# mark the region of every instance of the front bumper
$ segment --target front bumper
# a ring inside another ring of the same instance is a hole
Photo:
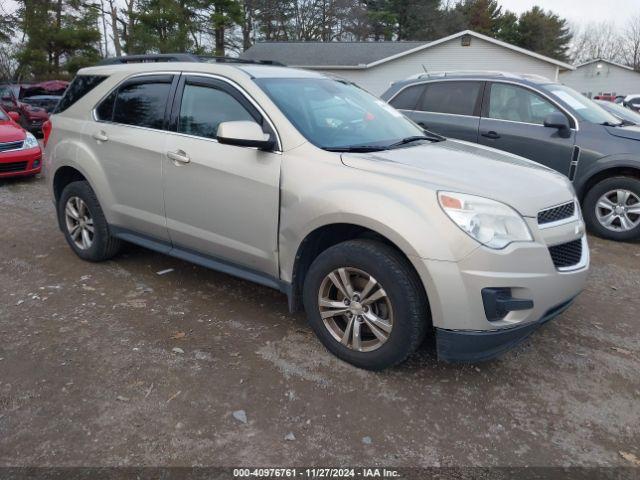
[[[479,362],[492,359],[513,348],[522,342],[541,326],[562,313],[573,303],[575,297],[551,309],[538,321],[519,326],[493,331],[457,331],[442,329],[436,329],[437,354],[439,359],[448,362]]]
[[[538,229],[532,219],[530,226],[534,236],[534,242],[513,243],[500,251],[481,246],[457,262],[421,259],[414,263],[427,292],[433,325],[436,330],[439,358],[451,361],[478,361],[496,356],[519,343],[542,324],[562,312],[583,289],[587,279],[589,266],[589,251],[582,219],[546,229]],[[576,264],[568,268],[555,266],[549,247],[572,242],[578,239],[582,241],[582,256]],[[490,314],[482,294],[483,290],[504,290],[518,307],[497,317]]]
[[[38,147],[33,149],[12,151],[10,152],[0,153],[0,178],[34,175],[41,172],[42,168],[42,150]]]

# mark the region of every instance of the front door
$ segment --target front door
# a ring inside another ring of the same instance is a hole
[[[495,82],[487,85],[484,100],[483,111],[479,131],[479,143],[525,157],[554,169],[568,176],[575,139],[575,129],[562,132],[557,129],[543,126],[545,117],[551,113],[558,112],[567,115],[548,100],[532,90],[513,84]]]
[[[240,91],[226,81],[204,76],[182,75],[172,112],[172,130],[165,145],[165,183],[164,190],[167,225],[174,248],[188,250],[276,277],[278,273],[277,246],[279,203],[279,186],[281,154],[251,148],[219,144],[216,139],[217,126],[224,121],[256,121],[269,133],[274,134],[259,112]]]

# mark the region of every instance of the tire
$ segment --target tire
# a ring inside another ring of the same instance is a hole
[[[605,179],[599,182],[588,191],[583,202],[583,214],[588,227],[591,232],[603,238],[618,241],[627,241],[640,238],[640,214],[629,213],[629,209],[633,208],[633,212],[640,206],[639,202],[636,208],[631,202],[640,201],[640,180],[634,177],[620,176]],[[602,218],[608,212],[607,208],[599,208],[599,203],[606,194],[608,199],[613,199],[612,204],[616,204],[617,195],[615,195],[615,191],[623,191],[632,194],[624,205],[627,209],[627,213],[622,213],[625,218],[614,219],[609,229],[602,223],[598,216]],[[631,222],[630,228],[624,228],[621,221]]]
[[[93,262],[98,262],[110,259],[117,254],[121,246],[121,241],[111,235],[109,227],[94,191],[86,181],[77,181],[69,184],[65,187],[59,199],[57,208],[59,224],[70,247],[81,259]],[[86,212],[87,215],[81,215],[85,226],[92,226],[93,233],[88,233],[90,241],[81,246],[77,243],[84,243],[83,234],[75,238],[71,234],[72,225],[77,225],[78,220],[68,217],[66,210],[70,200],[72,208],[79,213]],[[85,208],[76,208],[83,203]],[[92,225],[88,223],[92,219]]]
[[[381,370],[403,362],[422,342],[430,322],[428,304],[421,282],[414,269],[398,251],[380,241],[360,239],[343,242],[327,249],[314,260],[305,278],[303,289],[303,301],[310,325],[325,347],[336,356],[358,367],[369,370]],[[349,307],[361,313],[355,314],[350,311],[343,314],[329,316],[326,325],[321,314],[321,308],[326,312],[340,311],[340,301],[345,303],[347,298],[329,277],[333,272],[339,280],[340,268],[350,279],[354,291],[364,293],[366,289],[367,275],[377,282],[366,297],[380,296],[377,290],[382,290],[387,294],[378,301],[365,305],[367,299],[351,302]],[[385,328],[392,327],[388,333],[378,330],[387,336],[383,342],[373,332],[370,320],[371,314],[379,320],[383,318]],[[326,299],[331,298],[338,307],[321,307],[319,298],[321,294]],[[360,337],[358,350],[353,325],[359,323]],[[346,329],[350,330],[346,345],[338,339]],[[353,323],[350,328],[348,315],[352,315]]]

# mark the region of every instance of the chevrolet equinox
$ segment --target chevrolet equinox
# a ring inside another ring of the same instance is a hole
[[[329,351],[360,368],[381,369],[399,363],[413,352],[429,331],[435,331],[438,357],[448,361],[481,361],[496,356],[526,338],[537,327],[566,309],[584,286],[590,259],[580,207],[568,178],[534,162],[483,146],[444,138],[424,130],[389,105],[348,82],[315,73],[266,63],[199,58],[183,54],[121,58],[80,70],[45,129],[47,170],[60,226],[71,249],[82,259],[97,262],[115,256],[123,240],[277,289],[287,294],[291,311],[305,310],[312,328]]]

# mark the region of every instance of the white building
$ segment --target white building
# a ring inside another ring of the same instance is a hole
[[[486,70],[541,75],[557,82],[561,72],[573,70],[573,66],[478,33],[468,30],[430,42],[267,42],[257,43],[242,54],[240,58],[275,61],[294,67],[316,70],[348,79],[377,95],[383,93],[391,83],[419,73],[462,70]]]
[[[596,59],[577,66],[575,70],[561,72],[560,81],[564,84],[582,93],[591,99],[594,96],[606,94],[617,96],[624,96],[634,93],[640,93],[640,72],[635,71],[630,67],[601,59]]]

